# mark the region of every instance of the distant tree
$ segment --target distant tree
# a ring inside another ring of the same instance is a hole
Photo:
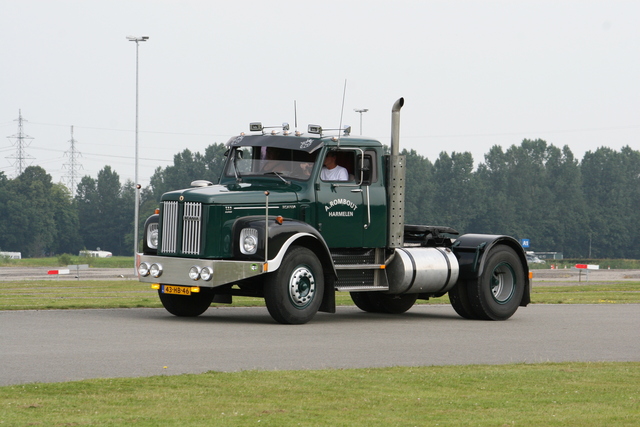
[[[78,212],[75,200],[72,199],[69,189],[62,184],[54,184],[51,189],[51,198],[50,203],[56,230],[56,238],[51,247],[52,254],[77,253],[82,247],[82,240],[79,233],[79,227]]]
[[[196,180],[207,180],[213,183],[218,183],[224,162],[224,155],[226,148],[224,144],[213,144],[206,148],[204,156],[198,152],[194,153],[186,149],[174,156],[174,164],[163,169],[159,168],[156,169],[150,181],[151,191],[158,202],[165,192],[189,187],[191,183]]]
[[[44,169],[38,166],[28,166],[21,175],[9,182],[5,183],[4,187],[8,190],[5,194],[7,198],[4,204],[4,214],[2,218],[5,233],[2,237],[4,241],[0,246],[12,251],[22,252],[25,257],[42,257],[50,250],[57,236],[56,225],[50,207],[52,185],[51,178]]]
[[[620,153],[609,148],[602,147],[593,152],[589,151],[585,155],[581,164],[583,179],[583,190],[588,211],[590,239],[593,258],[613,257],[618,258],[629,257],[639,257],[639,249],[633,245],[639,241],[638,232],[639,207],[638,187],[640,183],[640,153],[625,146]]]
[[[433,176],[433,166],[429,160],[419,154],[414,150],[408,151],[404,150],[401,154],[406,156],[406,169],[407,171],[406,178],[405,217],[408,224],[424,224],[428,222],[432,216],[431,212],[433,211],[432,204],[434,190]]]
[[[440,225],[453,227],[460,232],[464,232],[469,228],[476,213],[478,201],[477,185],[473,170],[473,158],[470,152],[458,153],[452,152],[451,157],[443,151],[434,163],[433,169],[434,193],[432,200],[434,212],[429,222],[432,225]]]
[[[134,200],[131,196],[133,185],[129,182],[126,187],[121,186],[118,174],[112,170],[110,166],[105,166],[98,174],[98,178],[94,179],[88,176],[83,177],[78,185],[76,198],[78,209],[81,235],[87,249],[95,249],[99,247],[103,250],[110,251],[118,255],[129,255],[133,253],[133,245],[129,246],[125,240],[127,234],[132,233]]]

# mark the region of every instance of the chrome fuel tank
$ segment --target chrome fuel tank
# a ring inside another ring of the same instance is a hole
[[[439,247],[439,248],[410,247],[408,248],[397,248],[393,259],[386,269],[389,285],[389,293],[394,294],[406,293],[411,294],[418,293],[441,294],[446,292],[456,284],[459,273],[459,264],[453,252],[448,248]]]

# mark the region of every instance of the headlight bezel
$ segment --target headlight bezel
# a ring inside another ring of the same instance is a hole
[[[257,253],[259,243],[258,230],[255,228],[245,228],[240,231],[239,244],[240,252],[245,255],[253,255]]]

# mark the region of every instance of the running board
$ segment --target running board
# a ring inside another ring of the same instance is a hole
[[[386,266],[383,264],[341,264],[335,265],[336,270],[383,270]]]
[[[339,286],[335,288],[337,291],[346,292],[372,291],[386,291],[389,289],[387,285],[386,287],[380,286]]]

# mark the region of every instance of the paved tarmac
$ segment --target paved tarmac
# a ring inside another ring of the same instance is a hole
[[[640,361],[640,304],[597,305],[533,305],[519,309],[510,320],[499,322],[463,320],[447,305],[417,306],[400,316],[365,313],[354,307],[339,307],[336,314],[319,313],[309,324],[296,326],[275,324],[264,308],[211,308],[199,318],[177,318],[160,309],[9,311],[0,312],[0,386],[36,382],[57,382],[95,378],[130,377],[204,372],[209,371],[276,370],[465,364],[492,364],[576,361]]]

